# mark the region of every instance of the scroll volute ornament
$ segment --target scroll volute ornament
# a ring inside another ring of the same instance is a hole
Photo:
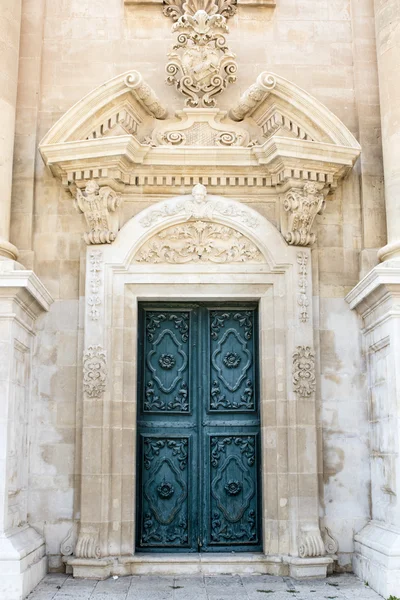
[[[319,186],[313,182],[309,182],[304,185],[303,190],[299,189],[292,189],[286,195],[283,206],[284,211],[288,214],[287,231],[285,235],[285,239],[290,245],[307,246],[316,242],[316,234],[311,232],[311,229],[317,214],[321,214],[325,206],[325,195],[322,190],[323,186]]]
[[[75,206],[79,212],[84,214],[89,230],[84,235],[85,242],[88,244],[99,244],[112,243],[116,238],[119,226],[118,209],[121,203],[121,195],[115,192],[108,186],[100,187],[96,181],[92,180],[88,182],[84,192],[77,188],[76,195]]]

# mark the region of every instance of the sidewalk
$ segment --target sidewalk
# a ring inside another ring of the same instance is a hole
[[[180,577],[139,576],[112,578],[104,581],[78,580],[66,575],[52,574],[47,576],[28,597],[29,600],[291,600],[363,600],[381,600],[380,596],[374,592],[365,584],[352,575],[346,574],[332,576],[325,580],[311,580],[299,582],[287,577],[276,577],[264,575],[238,576],[202,576]]]

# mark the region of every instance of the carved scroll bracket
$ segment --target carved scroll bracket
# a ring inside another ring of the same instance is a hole
[[[300,536],[298,550],[300,558],[319,557],[324,556],[326,552],[324,543],[322,539],[321,533],[317,525],[302,525],[300,532]]]
[[[118,209],[121,204],[121,196],[117,193],[107,186],[100,187],[95,180],[90,180],[87,185],[84,191],[76,188],[76,195],[75,206],[79,212],[84,214],[89,230],[84,235],[85,242],[88,244],[99,244],[112,243],[116,238],[119,227],[119,218]]]
[[[317,214],[322,214],[325,206],[325,200],[324,185],[311,182],[307,182],[302,189],[293,189],[287,192],[283,205],[283,209],[286,214],[286,219],[283,224],[282,231],[286,240],[290,245],[307,246],[316,242],[316,234],[311,232],[311,229]]]

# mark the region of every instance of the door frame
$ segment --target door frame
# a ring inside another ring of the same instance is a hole
[[[92,574],[95,566],[108,572],[129,573],[130,559],[135,552],[137,355],[138,303],[144,301],[254,301],[259,303],[261,457],[262,471],[262,533],[264,553],[286,562],[287,556],[316,557],[308,549],[318,547],[318,559],[324,552],[319,526],[318,466],[316,403],[317,386],[313,385],[307,390],[296,384],[296,377],[315,376],[315,363],[313,351],[311,249],[289,246],[273,225],[258,213],[242,203],[222,197],[211,196],[213,202],[219,202],[219,214],[212,221],[229,227],[248,237],[258,247],[264,258],[260,263],[228,263],[150,264],[135,261],[135,255],[144,243],[165,228],[187,221],[187,214],[176,207],[190,197],[184,196],[160,202],[162,210],[155,213],[151,206],[128,221],[113,244],[88,248],[86,263],[86,300],[84,305],[83,384],[78,413],[82,415],[82,443],[79,449],[82,467],[78,502],[80,518],[80,527],[75,556],[70,562],[85,576],[86,566]],[[298,370],[298,353],[309,348],[311,352],[307,373]],[[96,299],[98,314],[93,316],[93,277],[101,282]],[[304,295],[308,292],[306,315],[304,320]],[[98,384],[90,379],[94,372],[100,377]]]

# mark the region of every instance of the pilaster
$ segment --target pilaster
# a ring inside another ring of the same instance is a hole
[[[24,270],[19,264],[7,259],[0,260],[0,353],[1,357],[0,374],[0,597],[9,600],[23,600],[46,573],[45,542],[41,535],[28,524],[28,484],[29,412],[31,385],[31,370],[34,336],[34,326],[36,318],[44,311],[48,311],[52,300],[44,286],[32,271]]]
[[[369,415],[370,422],[371,500],[372,520],[355,537],[355,553],[353,562],[354,572],[380,594],[386,598],[392,595],[397,595],[400,588],[400,503],[398,499],[400,491],[400,458],[399,454],[400,434],[400,278],[400,261],[390,260],[376,267],[352,290],[346,299],[352,309],[356,309],[363,321],[363,332],[368,374],[370,406]]]

